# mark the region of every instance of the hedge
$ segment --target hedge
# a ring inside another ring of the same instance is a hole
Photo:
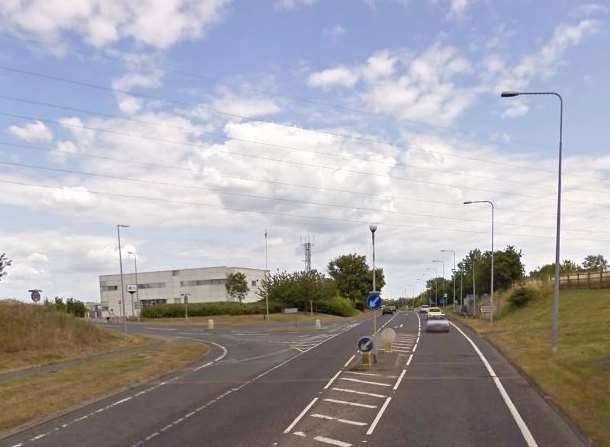
[[[341,316],[355,316],[358,312],[352,305],[352,303],[348,299],[340,297],[335,297],[325,301],[323,301],[317,304],[317,308],[318,312]]]
[[[522,307],[526,305],[530,301],[536,299],[540,296],[540,292],[532,287],[522,286],[515,290],[511,295],[508,300],[510,307],[514,309]]]
[[[242,304],[235,302],[219,302],[217,303],[194,303],[188,305],[188,312],[189,316],[237,315],[262,314],[266,312],[265,302],[248,303]],[[145,318],[177,318],[184,317],[185,313],[185,304],[164,304],[152,306],[142,308],[141,316]],[[281,311],[281,306],[277,304],[269,303],[269,308],[270,312],[277,312]]]

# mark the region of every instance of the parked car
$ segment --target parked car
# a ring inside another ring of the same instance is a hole
[[[394,314],[396,311],[396,306],[392,305],[386,305],[388,306],[383,306],[382,311],[382,315],[389,314]]]
[[[445,315],[430,315],[427,319],[425,324],[425,328],[426,332],[449,332],[450,328],[449,321]]]

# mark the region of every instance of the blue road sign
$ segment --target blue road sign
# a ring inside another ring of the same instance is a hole
[[[368,307],[372,310],[377,310],[381,307],[382,303],[382,299],[381,298],[377,292],[372,292],[368,295],[367,302]]]

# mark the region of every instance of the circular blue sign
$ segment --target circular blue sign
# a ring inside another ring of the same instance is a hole
[[[373,349],[374,345],[373,340],[371,337],[367,336],[362,336],[358,341],[357,345],[360,352],[369,352]]]
[[[368,295],[367,302],[367,306],[372,310],[377,310],[381,307],[382,303],[382,300],[378,293],[372,292]]]

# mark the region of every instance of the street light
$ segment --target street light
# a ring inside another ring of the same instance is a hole
[[[268,274],[268,232],[266,228],[265,230],[264,236],[265,238],[265,276],[269,275]],[[266,319],[269,320],[270,318],[269,314],[269,310],[268,293],[265,294],[266,312]]]
[[[453,301],[454,307],[455,309],[456,295],[456,277],[455,279],[456,273],[456,253],[454,250],[448,249],[444,249],[440,252],[447,253],[452,253],[453,255],[453,275],[452,273],[453,281]]]
[[[465,201],[464,205],[483,203],[489,204],[491,207],[491,284],[490,288],[491,292],[490,301],[491,307],[490,318],[490,322],[493,323],[494,303],[494,222],[495,206],[493,202],[486,200],[481,201]]]
[[[373,294],[377,293],[376,292],[376,274],[375,251],[375,233],[377,229],[377,225],[371,224],[369,228],[371,232],[372,240],[372,254],[373,274],[372,278],[373,282]],[[374,317],[374,330],[373,334],[377,333],[376,316],[376,310],[373,311]]]
[[[558,347],[559,337],[559,325],[558,316],[559,312],[560,260],[560,237],[561,215],[562,170],[562,140],[563,118],[563,98],[559,93],[550,91],[528,92],[505,91],[501,93],[501,97],[508,98],[524,95],[548,95],[558,97],[560,104],[559,127],[558,175],[557,200],[556,223],[555,271],[554,285],[552,307],[552,352],[556,352]]]
[[[120,271],[121,293],[122,312],[123,320],[123,329],[125,333],[127,331],[126,326],[125,300],[124,293],[124,284],[123,275],[122,258],[121,247],[120,228],[129,228],[129,225],[116,224],[117,229],[118,247],[119,255]]]
[[[138,280],[137,259],[137,254],[136,252],[128,251],[128,254],[132,255],[134,258],[134,270],[135,274],[136,290],[136,300],[139,304],[139,291]],[[132,296],[131,300],[132,308],[132,315],[136,316],[135,315],[134,309],[133,294]]]

